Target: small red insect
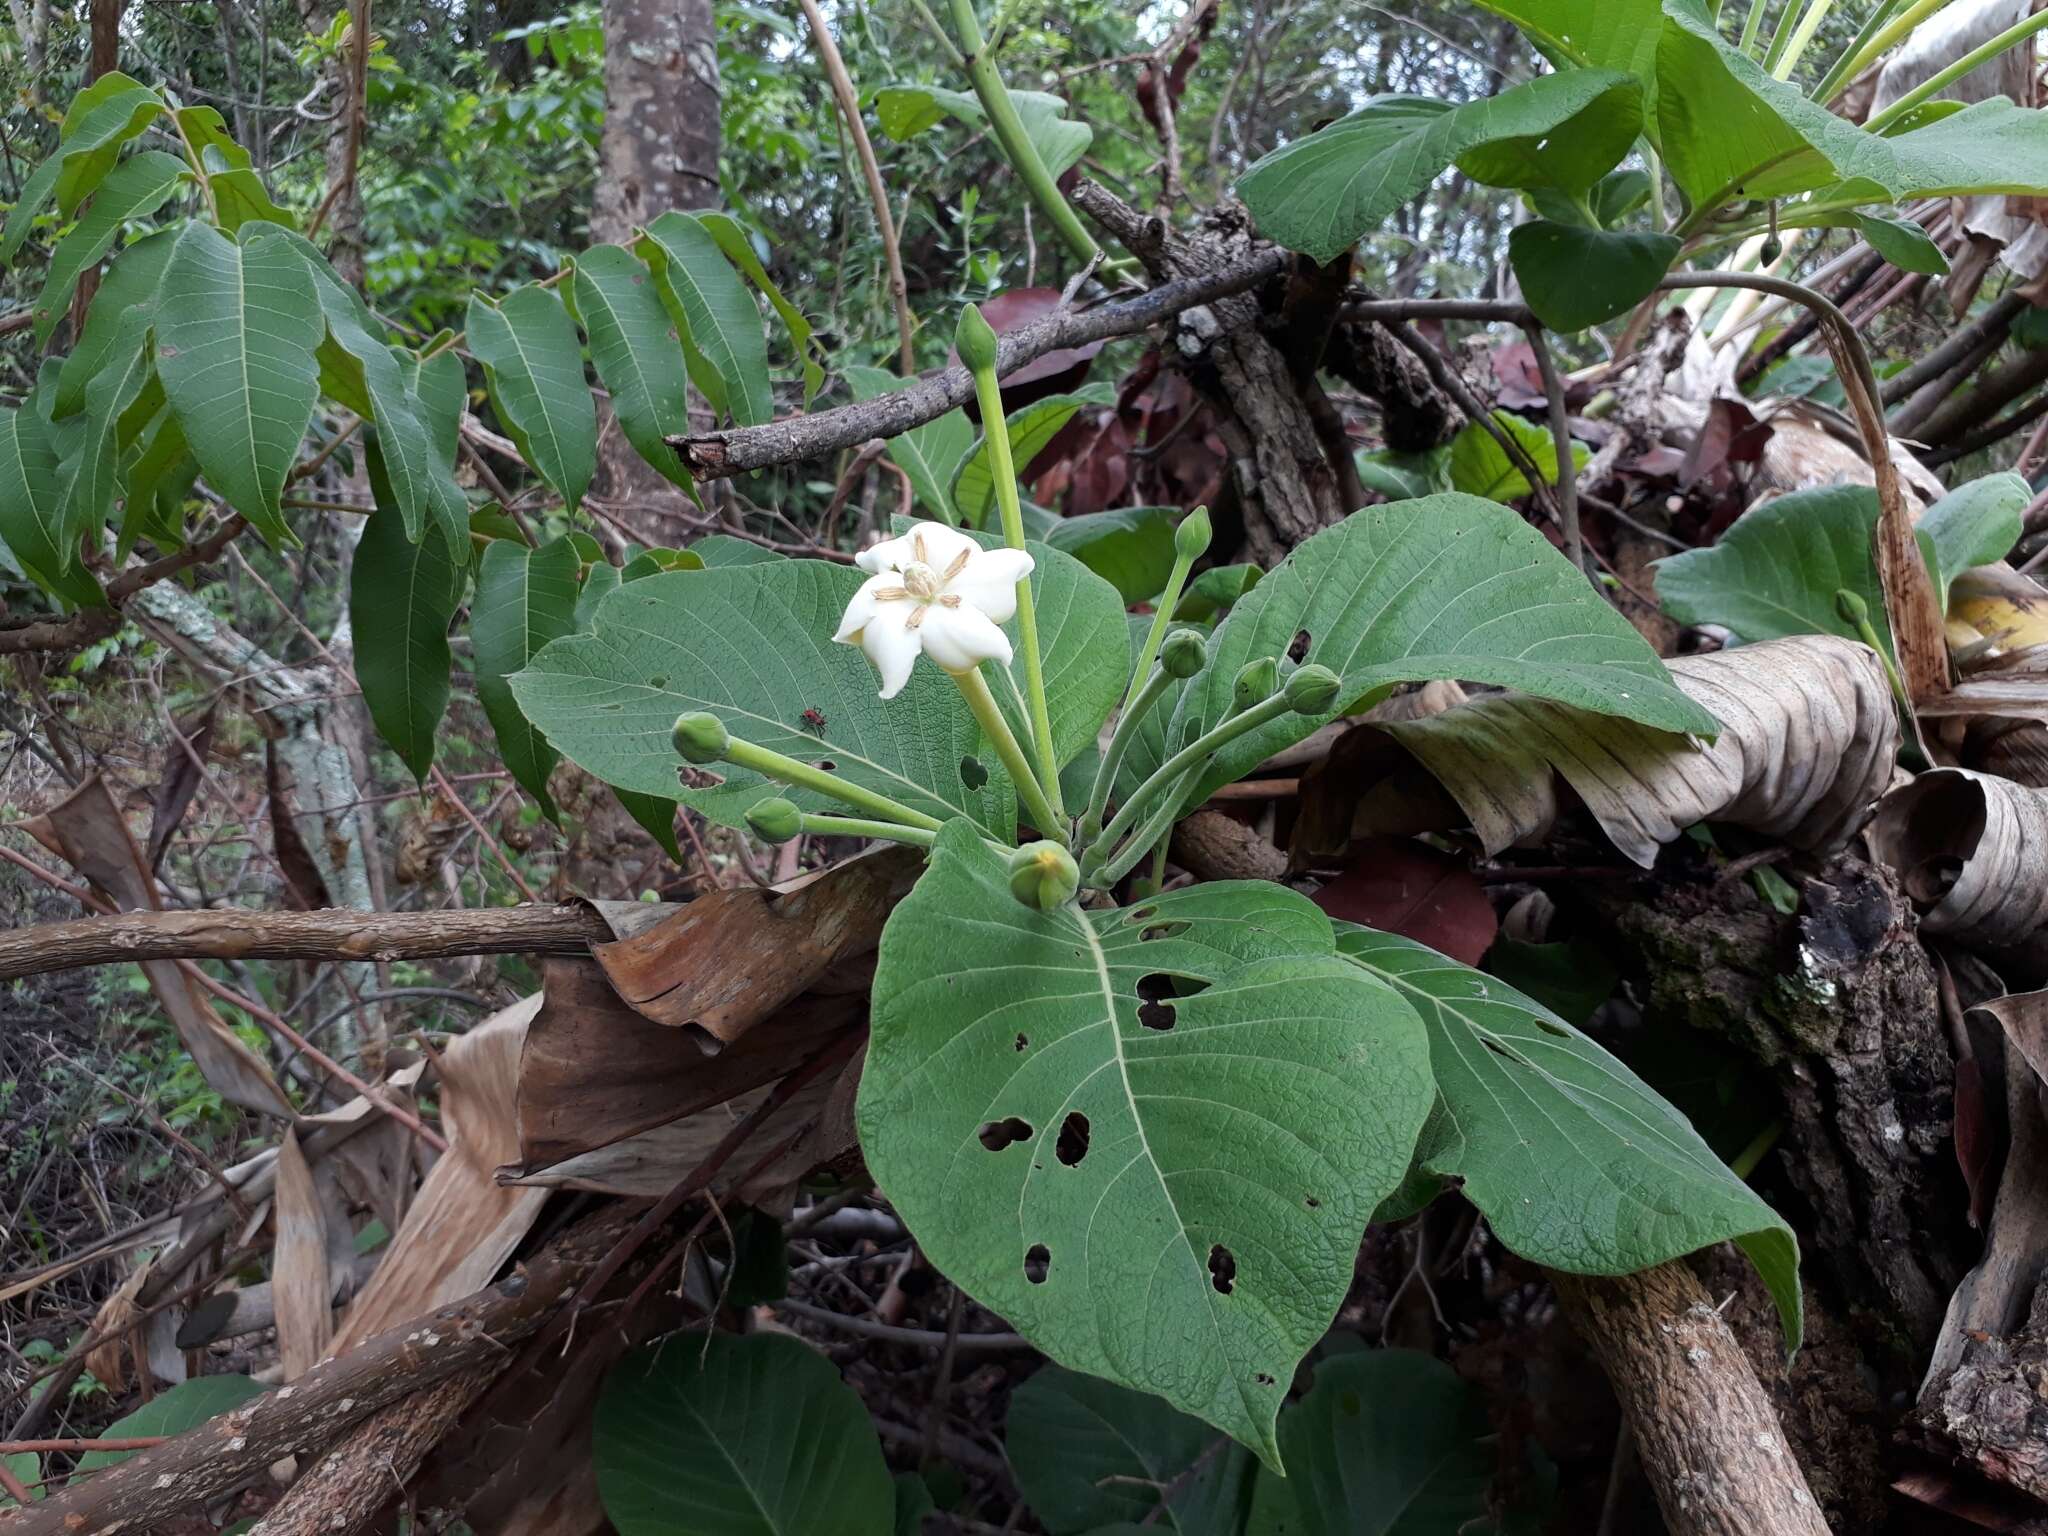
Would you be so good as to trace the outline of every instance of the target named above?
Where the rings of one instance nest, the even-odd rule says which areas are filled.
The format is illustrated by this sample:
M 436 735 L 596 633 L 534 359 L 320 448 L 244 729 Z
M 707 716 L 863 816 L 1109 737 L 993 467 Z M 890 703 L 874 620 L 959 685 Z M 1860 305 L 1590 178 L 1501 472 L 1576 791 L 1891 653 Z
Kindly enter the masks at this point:
M 827 723 L 826 718 L 820 711 L 813 707 L 808 707 L 802 712 L 801 723 L 805 730 L 822 738 Z

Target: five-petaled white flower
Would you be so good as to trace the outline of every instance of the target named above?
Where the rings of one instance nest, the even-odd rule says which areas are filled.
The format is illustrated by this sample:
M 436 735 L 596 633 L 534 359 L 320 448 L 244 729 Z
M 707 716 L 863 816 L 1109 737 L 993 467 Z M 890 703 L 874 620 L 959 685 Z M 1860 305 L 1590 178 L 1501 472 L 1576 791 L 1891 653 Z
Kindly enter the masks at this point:
M 883 700 L 892 698 L 905 686 L 920 650 L 949 673 L 968 673 L 986 659 L 1010 663 L 1013 647 L 1000 626 L 1016 612 L 1016 584 L 1031 573 L 1033 557 L 1011 548 L 983 549 L 973 538 L 942 523 L 918 522 L 904 536 L 878 544 L 857 556 L 857 565 L 873 575 L 852 597 L 834 640 L 859 646 L 881 675 Z

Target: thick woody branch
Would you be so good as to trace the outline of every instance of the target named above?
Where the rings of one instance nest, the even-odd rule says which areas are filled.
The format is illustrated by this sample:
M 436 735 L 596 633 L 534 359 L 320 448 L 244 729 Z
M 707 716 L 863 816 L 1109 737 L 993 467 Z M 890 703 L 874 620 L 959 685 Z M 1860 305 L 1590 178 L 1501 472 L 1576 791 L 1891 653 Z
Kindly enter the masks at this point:
M 215 559 L 248 525 L 239 514 L 228 518 L 215 532 L 172 555 L 123 570 L 106 584 L 109 607 L 81 610 L 63 619 L 39 620 L 0 630 L 0 655 L 72 649 L 112 635 L 122 624 L 121 604 L 136 593 L 186 569 Z
M 329 961 L 384 961 L 504 953 L 580 954 L 616 936 L 596 911 L 577 903 L 421 913 L 370 912 L 344 908 L 302 912 L 231 910 L 141 911 L 28 926 L 0 933 L 0 981 L 85 966 L 162 959 L 287 959 Z
M 672 438 L 668 441 L 692 472 L 702 478 L 722 478 L 856 448 L 874 437 L 895 437 L 966 403 L 973 395 L 972 375 L 957 367 L 870 400 L 762 425 Z M 1048 353 L 1107 338 L 1138 333 L 1185 310 L 1249 290 L 1283 270 L 1289 258 L 1277 248 L 1259 250 L 1216 272 L 1161 285 L 1133 299 L 1108 302 L 1088 310 L 1063 310 L 1002 337 L 998 348 L 997 371 L 1006 375 Z
M 1599 1357 L 1619 1399 L 1671 1536 L 1828 1536 L 1829 1530 L 1778 1423 L 1773 1407 L 1735 1336 L 1690 1269 L 1676 1261 L 1630 1276 L 1604 1280 L 1553 1273 L 1560 1301 L 1580 1335 Z

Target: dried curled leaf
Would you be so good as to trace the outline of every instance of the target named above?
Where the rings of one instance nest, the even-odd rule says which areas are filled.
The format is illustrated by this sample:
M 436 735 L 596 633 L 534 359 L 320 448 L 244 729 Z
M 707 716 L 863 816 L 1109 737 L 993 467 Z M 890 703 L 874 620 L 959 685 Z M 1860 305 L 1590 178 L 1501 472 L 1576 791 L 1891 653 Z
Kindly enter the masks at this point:
M 1645 868 L 1687 826 L 1710 820 L 1744 825 L 1803 848 L 1837 848 L 1853 835 L 1888 782 L 1899 739 L 1897 719 L 1879 659 L 1867 646 L 1830 636 L 1797 636 L 1668 663 L 1679 689 L 1722 721 L 1722 734 L 1712 744 L 1519 694 L 1489 695 L 1427 719 L 1387 725 L 1388 732 L 1441 782 L 1466 813 L 1490 855 L 1514 844 L 1544 841 L 1564 809 L 1559 780 L 1577 794 L 1618 849 Z
M 1874 856 L 1897 871 L 1906 891 L 1920 909 L 1923 929 L 1993 946 L 2018 943 L 2048 923 L 2048 793 L 1966 769 L 1929 770 L 1883 799 L 1867 833 Z

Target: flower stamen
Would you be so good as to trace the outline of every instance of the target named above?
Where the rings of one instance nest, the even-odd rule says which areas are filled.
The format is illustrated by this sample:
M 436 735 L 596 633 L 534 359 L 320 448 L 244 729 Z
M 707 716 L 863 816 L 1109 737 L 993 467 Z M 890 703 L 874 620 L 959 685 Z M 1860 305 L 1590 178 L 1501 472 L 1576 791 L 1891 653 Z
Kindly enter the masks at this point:
M 941 578 L 941 584 L 949 583 L 965 570 L 974 552 L 970 549 L 962 549 L 947 567 Z

